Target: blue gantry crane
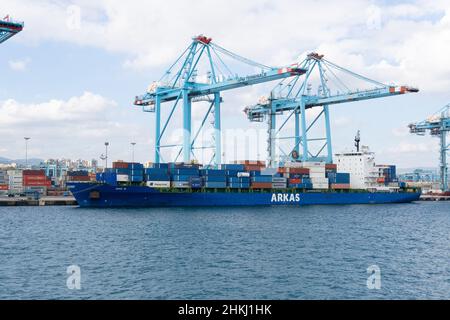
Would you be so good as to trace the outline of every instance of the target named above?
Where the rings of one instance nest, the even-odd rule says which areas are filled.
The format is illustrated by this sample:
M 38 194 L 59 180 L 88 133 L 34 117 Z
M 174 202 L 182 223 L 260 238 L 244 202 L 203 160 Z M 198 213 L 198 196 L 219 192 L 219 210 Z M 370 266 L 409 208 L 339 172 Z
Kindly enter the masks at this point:
M 213 156 L 209 164 L 221 165 L 221 120 L 220 116 L 222 99 L 221 92 L 267 82 L 305 74 L 306 70 L 297 66 L 293 67 L 276 68 L 267 66 L 253 61 L 238 55 L 214 43 L 211 38 L 201 35 L 193 38 L 192 42 L 160 80 L 152 84 L 144 95 L 136 97 L 134 105 L 143 107 L 143 111 L 155 113 L 155 162 L 160 163 L 162 155 L 161 148 L 180 148 L 176 158 L 171 160 L 176 162 L 182 153 L 184 162 L 190 162 L 196 148 L 195 143 L 210 114 L 214 114 L 214 118 L 211 122 L 214 127 L 213 146 L 203 146 L 198 149 L 213 148 Z M 162 139 L 181 100 L 183 104 L 183 145 L 162 145 Z M 210 102 L 209 107 L 196 134 L 192 136 L 192 102 Z M 260 72 L 251 75 L 241 76 L 232 71 L 229 64 L 225 62 L 226 58 L 234 63 L 239 63 Z M 161 128 L 161 108 L 163 103 L 172 103 L 168 117 Z M 203 74 L 199 76 L 201 67 Z
M 447 143 L 447 135 L 450 131 L 450 103 L 442 109 L 437 113 L 430 117 L 426 120 L 421 122 L 409 124 L 410 133 L 419 135 L 424 136 L 427 131 L 429 131 L 432 137 L 440 137 L 440 168 L 441 190 L 445 192 L 449 191 L 448 178 L 448 174 L 447 153 L 450 149 L 450 144 Z
M 329 105 L 400 95 L 412 92 L 418 92 L 418 89 L 404 86 L 387 85 L 363 76 L 337 65 L 325 59 L 323 55 L 311 52 L 303 61 L 297 64 L 298 68 L 307 70 L 305 77 L 298 76 L 281 81 L 271 92 L 270 96 L 261 98 L 258 104 L 243 109 L 249 120 L 255 122 L 268 121 L 268 162 L 270 166 L 276 166 L 277 158 L 276 153 L 279 152 L 286 160 L 315 161 L 325 161 L 331 164 L 333 153 L 332 149 Z M 310 138 L 311 129 L 318 125 L 319 118 L 324 118 L 325 136 Z M 293 129 L 294 133 L 282 138 L 280 133 L 287 125 L 294 117 L 295 124 Z M 352 83 L 361 82 L 365 85 L 369 84 L 375 86 L 370 89 L 357 90 L 348 85 L 348 80 Z M 318 108 L 316 115 L 308 123 L 307 109 Z M 279 141 L 286 141 L 290 144 L 287 153 L 280 145 Z M 284 116 L 284 112 L 288 114 L 280 126 L 277 126 L 277 117 Z M 309 145 L 313 143 L 319 144 L 317 153 Z
M 0 21 L 0 43 L 2 43 L 23 30 L 24 24 L 23 22 L 16 22 L 11 19 L 8 14 L 8 16 L 7 16 L 1 20 Z

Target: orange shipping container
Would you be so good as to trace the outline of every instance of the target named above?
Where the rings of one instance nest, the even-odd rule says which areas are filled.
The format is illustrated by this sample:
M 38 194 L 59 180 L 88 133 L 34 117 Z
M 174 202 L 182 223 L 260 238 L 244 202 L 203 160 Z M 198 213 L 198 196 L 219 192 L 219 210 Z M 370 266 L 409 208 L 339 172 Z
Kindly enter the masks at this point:
M 266 167 L 263 167 L 255 165 L 245 165 L 244 170 L 247 171 L 260 171 Z
M 272 183 L 252 183 L 251 188 L 254 189 L 272 189 Z
M 350 189 L 350 184 L 331 184 L 331 188 L 334 189 Z

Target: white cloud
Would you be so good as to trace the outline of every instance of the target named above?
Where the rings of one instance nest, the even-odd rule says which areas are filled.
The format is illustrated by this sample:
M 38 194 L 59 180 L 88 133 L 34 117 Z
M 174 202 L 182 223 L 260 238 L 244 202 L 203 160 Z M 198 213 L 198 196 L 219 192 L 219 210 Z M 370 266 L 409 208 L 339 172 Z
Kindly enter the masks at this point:
M 28 65 L 31 61 L 31 59 L 27 58 L 26 59 L 20 60 L 12 60 L 8 62 L 11 69 L 15 71 L 24 71 L 26 70 Z
M 335 126 L 339 127 L 343 127 L 348 126 L 352 122 L 350 118 L 345 116 L 340 116 L 342 117 L 337 117 L 337 118 L 332 120 L 332 122 Z
M 191 36 L 202 33 L 209 35 L 220 44 L 243 55 L 268 64 L 277 65 L 290 63 L 299 53 L 318 50 L 331 60 L 381 81 L 416 85 L 427 91 L 445 91 L 450 85 L 450 60 L 439 58 L 450 55 L 450 31 L 450 4 L 445 1 L 412 1 L 407 4 L 374 5 L 373 1 L 348 0 L 337 6 L 334 1 L 312 1 L 282 0 L 277 2 L 253 0 L 244 1 L 232 0 L 216 0 L 213 6 L 210 1 L 202 0 L 193 2 L 177 0 L 130 1 L 124 2 L 119 0 L 99 1 L 74 0 L 69 4 L 65 2 L 23 0 L 6 2 L 3 9 L 26 21 L 26 29 L 17 40 L 35 43 L 47 40 L 63 41 L 102 48 L 109 51 L 128 54 L 123 66 L 139 69 L 169 65 L 187 45 Z M 353 12 L 363 12 L 359 16 Z
M 3 10 L 26 22 L 24 31 L 13 40 L 27 44 L 44 44 L 48 42 L 66 42 L 82 46 L 89 46 L 124 55 L 123 67 L 151 74 L 148 79 L 158 79 L 162 70 L 177 58 L 189 43 L 191 36 L 202 33 L 212 37 L 218 44 L 242 55 L 270 65 L 288 64 L 300 55 L 312 51 L 323 53 L 331 61 L 379 81 L 390 83 L 417 85 L 424 92 L 447 92 L 450 85 L 450 58 L 450 52 L 450 9 L 449 1 L 429 1 L 419 0 L 397 5 L 389 3 L 379 5 L 371 0 L 348 0 L 337 5 L 335 1 L 308 1 L 288 0 L 272 1 L 250 0 L 216 0 L 213 4 L 207 0 L 190 1 L 172 0 L 132 1 L 106 0 L 89 1 L 85 0 L 61 1 L 45 0 L 39 1 L 21 0 L 2 3 Z M 3 126 L 0 132 L 12 134 L 19 125 L 32 124 L 48 123 L 64 131 L 60 123 L 77 124 L 76 134 L 103 138 L 109 133 L 100 119 L 104 106 L 96 110 L 84 103 L 82 97 L 75 97 L 74 102 L 57 100 L 44 103 L 23 105 L 16 101 L 3 102 L 2 108 L 12 108 L 0 120 Z M 267 86 L 260 86 L 242 91 L 233 91 L 233 95 L 224 94 L 225 102 L 222 115 L 226 117 L 243 117 L 242 108 L 246 105 L 254 104 L 260 95 L 267 94 Z M 422 147 L 401 144 L 395 151 L 411 152 L 416 148 L 419 153 Z M 344 117 L 333 119 L 335 125 L 344 127 L 352 123 Z M 90 111 L 78 113 L 73 111 L 79 102 Z M 394 129 L 394 136 L 405 137 L 404 129 Z M 100 98 L 92 107 L 106 104 L 112 106 Z M 200 113 L 195 108 L 193 118 L 197 120 L 202 119 Z M 120 125 L 113 121 L 108 126 L 111 130 Z M 16 109 L 28 109 L 25 115 Z
M 0 124 L 4 126 L 20 124 L 35 124 L 39 123 L 41 125 L 51 123 L 58 123 L 69 122 L 73 124 L 74 121 L 83 122 L 97 118 L 104 112 L 117 106 L 115 102 L 89 92 L 85 92 L 81 97 L 73 97 L 66 101 L 58 100 L 52 100 L 47 102 L 35 104 L 22 104 L 12 99 L 6 101 L 0 104 Z
M 115 147 L 114 156 L 121 158 L 128 154 L 128 150 L 120 149 L 120 145 L 128 145 L 132 137 L 139 136 L 139 132 L 144 132 L 143 128 L 116 120 L 120 111 L 116 102 L 96 94 L 85 92 L 84 94 L 65 100 L 54 100 L 38 103 L 21 103 L 15 100 L 0 101 L 0 149 L 8 148 L 12 153 L 2 155 L 12 158 L 22 157 L 23 141 L 24 136 L 32 137 L 30 144 L 30 156 L 43 158 L 63 156 L 77 158 L 81 156 L 86 158 L 99 156 L 103 142 L 108 140 L 112 142 L 112 151 Z
M 433 152 L 437 151 L 436 145 L 432 143 L 418 143 L 400 142 L 397 146 L 389 148 L 387 152 L 394 154 L 403 154 L 420 153 Z
M 406 137 L 410 135 L 410 134 L 409 130 L 407 126 L 403 126 L 405 127 L 400 127 L 392 129 L 392 134 L 396 137 Z

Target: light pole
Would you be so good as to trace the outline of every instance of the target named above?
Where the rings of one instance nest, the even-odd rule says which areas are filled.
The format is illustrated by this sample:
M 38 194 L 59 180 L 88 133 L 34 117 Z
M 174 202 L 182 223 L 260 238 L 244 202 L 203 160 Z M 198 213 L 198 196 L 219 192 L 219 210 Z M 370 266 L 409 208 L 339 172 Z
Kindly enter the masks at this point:
M 134 142 L 131 142 L 132 150 L 132 163 L 134 163 L 135 155 L 135 145 L 138 143 Z
M 106 151 L 105 158 L 106 163 L 105 167 L 107 170 L 108 166 L 108 150 L 109 142 L 105 142 L 105 147 Z
M 26 168 L 28 168 L 28 141 L 32 138 L 28 137 L 24 137 L 25 143 L 25 152 L 26 158 L 25 156 L 26 164 Z

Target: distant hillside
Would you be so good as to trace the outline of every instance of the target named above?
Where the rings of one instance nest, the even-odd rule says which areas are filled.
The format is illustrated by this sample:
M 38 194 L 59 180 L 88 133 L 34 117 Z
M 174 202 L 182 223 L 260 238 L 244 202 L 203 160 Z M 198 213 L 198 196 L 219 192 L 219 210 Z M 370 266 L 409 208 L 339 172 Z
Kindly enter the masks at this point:
M 24 165 L 26 164 L 26 160 L 24 159 L 17 159 L 13 160 L 1 157 L 0 158 L 0 164 L 8 164 L 15 163 L 19 165 Z M 44 160 L 36 158 L 30 158 L 32 159 L 28 159 L 28 164 L 34 166 L 36 166 L 43 162 Z

